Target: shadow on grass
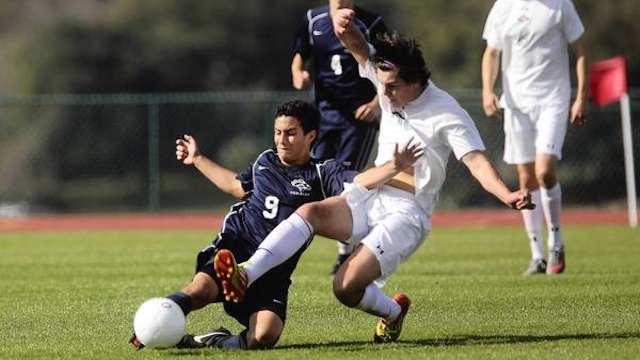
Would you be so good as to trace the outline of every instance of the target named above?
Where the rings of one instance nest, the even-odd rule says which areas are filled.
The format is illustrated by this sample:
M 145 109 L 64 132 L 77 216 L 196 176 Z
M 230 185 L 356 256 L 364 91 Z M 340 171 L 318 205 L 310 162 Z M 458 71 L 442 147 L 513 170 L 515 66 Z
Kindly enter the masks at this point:
M 415 347 L 419 346 L 440 347 L 448 347 L 474 345 L 513 344 L 571 340 L 619 339 L 640 338 L 640 333 L 621 333 L 617 334 L 605 333 L 593 333 L 591 334 L 570 334 L 548 335 L 458 335 L 445 338 L 437 338 L 431 339 L 399 341 L 393 344 L 394 346 Z M 318 344 L 297 344 L 278 346 L 275 349 L 337 349 L 342 348 L 354 350 L 354 347 L 363 346 L 369 346 L 374 345 L 370 342 L 355 341 L 351 342 L 341 342 Z
M 622 333 L 618 334 L 602 333 L 595 333 L 593 334 L 578 334 L 544 335 L 458 335 L 446 338 L 438 338 L 432 339 L 400 341 L 386 345 L 374 344 L 368 341 L 345 341 L 329 343 L 314 343 L 296 344 L 277 346 L 271 351 L 286 350 L 296 350 L 300 349 L 311 350 L 330 350 L 355 351 L 361 350 L 375 346 L 414 347 L 449 347 L 475 345 L 513 344 L 571 340 L 619 339 L 635 339 L 640 338 L 640 333 Z M 166 355 L 187 357 L 194 356 L 200 357 L 204 354 L 221 351 L 219 349 L 204 348 L 206 349 L 170 349 L 162 352 Z

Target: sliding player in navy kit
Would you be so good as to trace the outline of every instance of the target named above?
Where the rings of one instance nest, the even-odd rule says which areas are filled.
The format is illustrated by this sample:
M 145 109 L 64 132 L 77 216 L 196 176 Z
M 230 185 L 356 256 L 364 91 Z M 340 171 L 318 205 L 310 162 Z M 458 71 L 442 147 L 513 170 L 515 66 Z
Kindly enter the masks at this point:
M 254 164 L 242 172 L 236 173 L 212 161 L 200 153 L 196 140 L 188 134 L 177 140 L 176 157 L 185 164 L 194 166 L 219 188 L 242 201 L 234 205 L 226 216 L 222 229 L 212 244 L 201 251 L 197 258 L 196 273 L 190 284 L 180 291 L 167 296 L 178 304 L 186 315 L 191 311 L 202 308 L 211 303 L 223 302 L 225 311 L 247 328 L 236 336 L 223 328 L 201 336 L 185 335 L 176 347 L 183 348 L 199 348 L 206 347 L 256 349 L 271 348 L 276 344 L 283 330 L 286 317 L 288 288 L 291 282 L 290 277 L 297 264 L 302 251 L 298 252 L 292 259 L 275 268 L 254 284 L 242 303 L 226 302 L 221 290 L 222 286 L 213 269 L 213 258 L 221 248 L 230 250 L 242 261 L 250 257 L 267 234 L 279 223 L 290 215 L 302 204 L 340 194 L 345 182 L 353 181 L 368 188 L 378 186 L 405 168 L 413 164 L 421 154 L 421 148 L 415 144 L 410 144 L 395 152 L 395 158 L 386 164 L 361 174 L 347 169 L 343 165 L 331 160 L 319 162 L 310 157 L 310 149 L 316 137 L 319 118 L 319 113 L 312 104 L 301 101 L 283 103 L 276 111 L 274 127 L 274 140 L 276 148 L 266 150 L 259 155 Z M 140 347 L 134 333 L 132 343 Z
M 371 83 L 359 75 L 357 62 L 335 35 L 329 11 L 329 5 L 308 9 L 294 40 L 293 50 L 294 54 L 291 65 L 293 87 L 298 90 L 303 90 L 309 87 L 312 80 L 308 68 L 312 65 L 316 105 L 321 115 L 318 137 L 313 149 L 313 156 L 318 159 L 327 159 L 332 158 L 351 169 L 362 171 L 365 167 L 375 142 L 377 132 L 380 109 L 375 89 Z M 355 23 L 368 40 L 376 39 L 377 35 L 387 33 L 387 28 L 380 15 L 372 13 L 359 7 L 355 7 Z M 354 249 L 340 242 L 338 258 L 331 272 L 333 275 Z

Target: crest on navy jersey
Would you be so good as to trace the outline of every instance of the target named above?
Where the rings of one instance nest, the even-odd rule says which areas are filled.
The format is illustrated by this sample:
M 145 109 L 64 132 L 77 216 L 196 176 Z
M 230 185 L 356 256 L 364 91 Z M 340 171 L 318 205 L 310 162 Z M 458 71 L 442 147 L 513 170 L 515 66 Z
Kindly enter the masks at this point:
M 297 191 L 292 191 L 289 193 L 296 195 L 301 195 L 308 196 L 312 188 L 304 179 L 300 178 L 299 179 L 295 179 L 291 181 L 291 184 L 299 190 Z

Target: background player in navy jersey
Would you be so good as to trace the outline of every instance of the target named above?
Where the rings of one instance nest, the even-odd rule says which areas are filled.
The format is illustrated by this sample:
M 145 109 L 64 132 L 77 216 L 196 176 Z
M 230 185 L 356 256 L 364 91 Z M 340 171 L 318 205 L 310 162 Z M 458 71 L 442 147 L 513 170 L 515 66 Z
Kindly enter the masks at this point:
M 312 78 L 308 70 L 312 67 L 314 76 L 315 101 L 321 115 L 318 137 L 313 149 L 313 156 L 318 159 L 334 158 L 349 168 L 360 171 L 365 168 L 371 151 L 375 143 L 380 109 L 375 89 L 369 81 L 359 76 L 357 63 L 335 35 L 328 5 L 308 10 L 294 39 L 293 50 L 294 54 L 291 65 L 293 87 L 299 91 L 309 88 Z M 387 28 L 381 16 L 354 5 L 355 15 L 355 23 L 367 40 L 374 39 L 380 34 L 387 32 Z M 339 242 L 338 258 L 331 272 L 333 275 L 353 250 L 352 246 Z
M 255 282 L 242 303 L 225 302 L 220 281 L 216 278 L 213 267 L 213 258 L 220 249 L 229 249 L 242 261 L 248 259 L 271 230 L 290 215 L 302 204 L 342 193 L 344 183 L 353 181 L 367 188 L 378 186 L 405 168 L 412 165 L 422 153 L 420 146 L 411 142 L 396 152 L 394 158 L 386 164 L 358 175 L 356 171 L 346 169 L 343 165 L 331 160 L 319 162 L 310 157 L 310 149 L 316 137 L 320 114 L 312 104 L 300 100 L 281 104 L 276 111 L 274 125 L 274 136 L 275 148 L 264 150 L 245 171 L 237 173 L 218 164 L 200 153 L 196 140 L 188 134 L 176 141 L 176 157 L 185 164 L 194 166 L 220 189 L 241 200 L 231 208 L 225 219 L 222 229 L 212 243 L 198 254 L 195 275 L 190 283 L 180 291 L 167 296 L 178 304 L 186 315 L 191 311 L 202 308 L 211 303 L 223 302 L 225 311 L 247 328 L 242 332 L 233 336 L 228 330 L 221 328 L 202 336 L 185 335 L 177 347 L 182 348 L 194 348 L 209 347 L 255 349 L 271 348 L 276 344 L 283 330 L 286 317 L 288 290 L 291 282 L 290 277 L 298 261 L 302 251 Z M 134 334 L 131 342 L 140 345 Z

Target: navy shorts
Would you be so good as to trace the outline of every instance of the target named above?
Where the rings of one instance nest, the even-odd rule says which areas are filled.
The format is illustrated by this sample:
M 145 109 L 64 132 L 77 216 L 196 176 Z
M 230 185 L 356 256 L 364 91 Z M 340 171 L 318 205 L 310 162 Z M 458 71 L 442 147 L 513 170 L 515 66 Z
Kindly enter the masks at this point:
M 244 326 L 248 327 L 250 316 L 258 311 L 267 310 L 271 311 L 278 315 L 284 323 L 286 319 L 288 296 L 288 290 L 291 283 L 290 277 L 294 267 L 289 267 L 286 263 L 275 268 L 268 272 L 252 284 L 240 303 L 229 302 L 225 300 L 221 290 L 215 302 L 222 302 L 226 312 Z M 204 249 L 198 254 L 196 264 L 196 272 L 205 272 L 213 278 L 219 289 L 222 289 L 220 281 L 215 274 L 213 266 L 213 258 L 219 249 L 227 249 L 233 252 L 236 259 L 239 263 L 246 261 L 255 251 L 255 245 L 230 233 L 221 233 L 211 245 Z

